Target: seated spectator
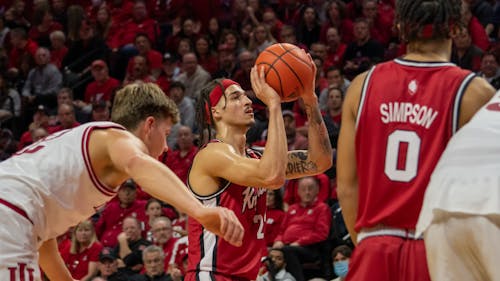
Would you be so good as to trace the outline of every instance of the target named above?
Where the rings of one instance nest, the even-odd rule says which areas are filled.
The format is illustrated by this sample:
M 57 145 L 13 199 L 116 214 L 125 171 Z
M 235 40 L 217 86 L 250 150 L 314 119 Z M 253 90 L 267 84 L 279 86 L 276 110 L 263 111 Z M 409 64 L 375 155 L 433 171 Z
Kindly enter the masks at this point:
M 277 41 L 276 40 L 271 33 L 268 26 L 264 24 L 258 24 L 254 29 L 249 41 L 248 50 L 252 52 L 253 52 L 256 57 L 269 46 L 276 43 Z
M 62 31 L 63 29 L 61 24 L 53 20 L 53 16 L 49 5 L 47 4 L 38 7 L 34 10 L 33 17 L 33 25 L 28 33 L 29 38 L 37 42 L 39 46 L 42 46 L 47 48 L 51 48 L 50 34 L 55 30 Z
M 347 45 L 341 41 L 341 36 L 340 38 L 339 30 L 335 27 L 329 27 L 326 32 L 326 37 L 327 55 L 324 64 L 324 68 L 326 73 L 331 66 L 341 67 L 343 58 Z
M 90 280 L 96 281 L 96 278 L 101 278 L 97 281 L 129 281 L 129 276 L 128 276 L 120 270 L 118 270 L 118 264 L 117 257 L 112 254 L 112 250 L 108 248 L 103 248 L 99 256 L 98 271 L 98 277 Z
M 106 204 L 96 224 L 96 232 L 102 244 L 107 247 L 115 247 L 117 243 L 117 236 L 122 230 L 123 219 L 130 216 L 138 218 L 142 222 L 146 222 L 145 213 L 145 209 L 146 201 L 136 199 L 137 193 L 137 186 L 131 179 L 122 184 L 118 192 L 118 200 L 113 200 Z
M 177 133 L 177 147 L 174 149 L 166 152 L 167 158 L 161 158 L 163 163 L 167 165 L 184 183 L 187 183 L 187 179 L 189 170 L 193 162 L 194 156 L 198 151 L 198 147 L 194 143 L 194 136 L 190 127 L 186 126 L 179 126 Z
M 201 66 L 211 75 L 216 72 L 217 68 L 217 56 L 213 50 L 210 45 L 210 40 L 208 36 L 204 35 L 202 36 L 198 36 L 194 43 L 195 45 L 195 52 L 198 58 L 199 65 Z
M 80 125 L 80 123 L 76 121 L 76 117 L 75 112 L 73 105 L 69 104 L 61 104 L 58 108 L 57 121 L 58 119 L 57 125 L 49 127 L 48 129 L 49 133 L 53 133 L 64 130 L 69 129 L 76 127 Z
M 310 48 L 312 43 L 319 41 L 321 28 L 318 17 L 318 12 L 314 8 L 314 7 L 309 5 L 305 5 L 301 10 L 300 17 L 298 24 L 296 28 L 298 41 L 304 44 Z
M 147 217 L 147 221 L 145 224 L 144 230 L 145 236 L 148 241 L 153 241 L 153 236 L 151 230 L 152 225 L 155 219 L 159 217 L 165 216 L 171 220 L 177 218 L 177 213 L 172 208 L 168 207 L 163 207 L 161 202 L 154 198 L 150 198 L 147 202 L 145 208 L 146 208 L 145 213 Z
M 345 245 L 340 245 L 335 248 L 332 252 L 333 265 L 335 276 L 339 276 L 331 281 L 344 281 L 346 278 L 348 272 L 349 262 L 350 258 L 352 254 L 352 249 L 349 247 Z
M 328 238 L 331 225 L 331 213 L 327 204 L 318 200 L 319 184 L 318 180 L 313 177 L 300 178 L 298 185 L 298 192 L 301 202 L 291 205 L 288 209 L 282 224 L 282 228 L 275 241 L 273 248 L 282 248 L 287 258 L 287 268 L 298 281 L 305 280 L 302 267 L 303 263 L 320 261 L 321 265 L 329 268 L 331 265 L 326 263 L 321 253 L 325 250 L 325 246 L 320 242 L 325 242 Z M 323 273 L 326 273 L 327 268 L 323 268 Z
M 34 65 L 36 53 L 38 49 L 38 44 L 34 41 L 29 38 L 25 29 L 21 28 L 14 28 L 10 30 L 10 43 L 12 47 L 9 53 L 8 60 L 8 71 L 10 75 L 15 78 L 20 78 L 25 79 L 30 71 Z
M 112 94 L 120 85 L 120 81 L 114 78 L 109 76 L 109 70 L 107 65 L 105 61 L 101 60 L 96 60 L 92 62 L 90 69 L 92 76 L 94 79 L 94 81 L 88 84 L 85 91 L 84 101 L 83 99 L 84 105 L 80 101 L 77 105 L 81 108 L 88 105 L 102 101 L 110 102 Z
M 31 131 L 31 135 L 33 140 L 33 142 L 37 142 L 37 141 L 42 139 L 49 135 L 49 133 L 45 128 L 41 127 L 37 128 L 36 128 Z
M 82 280 L 86 280 L 95 275 L 98 270 L 98 265 L 99 255 L 103 247 L 101 243 L 97 239 L 92 222 L 87 220 L 80 223 L 74 228 L 71 240 L 71 246 L 62 250 L 61 256 L 66 266 L 74 279 Z
M 149 82 L 155 83 L 156 79 L 151 74 L 149 64 L 147 58 L 141 55 L 137 55 L 132 58 L 132 63 L 130 64 L 130 68 L 127 69 L 127 73 L 123 81 L 123 86 L 131 83 L 142 82 L 146 83 Z
M 45 128 L 48 132 L 49 122 L 49 112 L 47 108 L 43 105 L 39 105 L 33 115 L 32 120 L 29 126 L 29 129 L 22 134 L 19 142 L 18 149 L 20 150 L 25 147 L 33 143 L 32 133 L 34 129 L 41 128 Z
M 265 262 L 265 269 L 260 272 L 257 281 L 295 281 L 296 279 L 290 273 L 286 271 L 286 267 L 287 263 L 286 262 L 284 253 L 282 249 L 274 248 L 270 250 Z M 266 271 L 265 274 L 261 272 Z
M 5 12 L 4 16 L 6 25 L 10 27 L 11 29 L 16 28 L 22 28 L 26 30 L 31 26 L 30 22 L 26 17 L 26 5 L 25 1 L 21 0 L 14 0 L 10 6 Z
M 351 82 L 345 78 L 341 69 L 336 67 L 332 66 L 326 72 L 325 76 L 328 82 L 328 87 L 323 90 L 320 94 L 319 98 L 319 102 L 321 110 L 327 110 L 327 103 L 329 92 L 331 87 L 338 88 L 344 93 L 346 92 Z
M 126 274 L 130 275 L 139 273 L 143 269 L 142 250 L 146 247 L 152 244 L 141 236 L 141 223 L 136 217 L 127 217 L 123 219 L 122 227 L 122 231 L 117 238 L 118 243 L 114 250 L 114 255 L 119 258 L 119 267 L 121 267 Z
M 287 25 L 283 25 L 281 29 L 281 31 L 279 35 L 279 42 L 282 43 L 287 43 L 295 45 L 307 51 L 308 47 L 297 40 L 295 29 L 293 26 Z M 266 15 L 266 14 L 267 13 L 263 14 Z
M 50 33 L 51 50 L 50 48 L 51 62 L 51 63 L 55 65 L 58 69 L 62 70 L 62 62 L 68 51 L 68 49 L 65 45 L 66 38 L 64 33 L 59 30 L 57 30 Z
M 181 281 L 182 277 L 179 269 L 173 269 L 171 274 L 167 274 L 163 266 L 165 257 L 163 252 L 161 248 L 157 246 L 152 245 L 147 247 L 143 250 L 143 254 L 142 258 L 144 262 L 145 268 L 144 274 L 136 275 L 131 277 L 130 281 Z
M 58 107 L 63 104 L 67 104 L 73 106 L 75 113 L 75 115 L 77 122 L 82 123 L 87 122 L 89 118 L 89 113 L 91 109 L 90 106 L 82 107 L 81 108 L 76 105 L 79 105 L 79 101 L 74 100 L 73 92 L 72 88 L 64 87 L 59 90 L 59 91 L 57 95 L 57 101 Z M 53 113 L 55 114 L 53 115 L 57 115 L 57 111 Z
M 481 62 L 480 70 L 481 71 L 477 74 L 487 80 L 495 89 L 499 90 L 500 88 L 500 70 L 498 58 L 495 53 L 489 52 L 488 52 L 483 55 Z
M 278 189 L 279 190 L 268 190 L 267 193 L 266 204 L 267 204 L 265 232 L 264 236 L 266 240 L 267 247 L 272 247 L 275 240 L 280 230 L 285 214 L 284 210 L 283 201 L 282 191 Z
M 151 226 L 151 229 L 153 237 L 153 244 L 162 248 L 164 255 L 164 267 L 165 269 L 169 268 L 171 259 L 173 255 L 174 247 L 178 240 L 178 238 L 173 237 L 173 233 L 172 224 L 170 219 L 166 217 L 161 216 L 156 218 L 155 218 Z
M 352 20 L 348 18 L 344 0 L 333 0 L 328 3 L 326 7 L 326 12 L 327 20 L 322 23 L 320 37 L 321 42 L 327 42 L 327 30 L 331 27 L 335 27 L 340 34 L 341 40 L 344 44 L 349 44 L 354 40 L 353 33 L 353 24 Z
M 111 117 L 110 116 L 110 107 L 108 102 L 104 101 L 100 101 L 92 104 L 91 117 L 90 121 L 110 121 Z
M 182 57 L 182 68 L 183 72 L 178 76 L 177 80 L 183 83 L 185 87 L 185 95 L 190 98 L 196 101 L 200 95 L 200 91 L 203 87 L 210 79 L 210 74 L 205 70 L 198 64 L 198 60 L 195 53 L 190 52 L 186 54 Z
M 301 202 L 300 196 L 298 190 L 299 183 L 299 179 L 293 179 L 286 182 L 285 187 L 284 196 L 283 194 L 283 199 L 285 206 L 285 210 L 289 206 L 293 204 Z M 330 182 L 329 177 L 323 173 L 313 176 L 319 183 L 319 189 L 317 197 L 318 200 L 326 203 L 330 197 L 331 188 L 330 187 Z
M 180 126 L 185 126 L 189 127 L 191 131 L 195 128 L 195 111 L 194 101 L 190 98 L 185 96 L 185 88 L 183 83 L 178 81 L 172 82 L 168 91 L 168 95 L 176 104 L 179 110 L 180 118 L 180 122 L 173 126 L 171 130 L 170 134 L 167 139 L 168 146 L 172 149 L 177 149 L 178 147 L 177 141 L 178 137 L 178 133 Z
M 362 0 L 362 17 L 368 20 L 371 36 L 372 38 L 383 45 L 387 47 L 392 36 L 392 28 L 394 20 L 394 14 L 384 15 L 379 14 L 380 9 L 379 8 L 378 0 Z
M 10 119 L 14 117 L 21 117 L 21 100 L 20 96 L 18 92 L 15 88 L 9 86 L 8 81 L 4 74 L 0 74 L 0 123 L 4 123 Z
M 466 28 L 461 28 L 460 31 L 453 35 L 453 46 L 451 58 L 451 61 L 463 69 L 467 69 L 475 72 L 479 71 L 483 52 L 480 48 L 472 44 L 471 38 L 469 32 Z
M 151 75 L 156 79 L 158 78 L 161 72 L 162 64 L 162 54 L 152 48 L 152 44 L 151 40 L 146 33 L 139 33 L 135 36 L 134 45 L 138 52 L 138 54 L 143 56 L 147 58 L 150 69 Z
M 220 78 L 225 78 L 232 79 L 236 73 L 237 67 L 236 59 L 234 50 L 227 44 L 220 44 L 218 47 L 218 69 L 215 74 L 211 75 L 213 79 Z
M 169 88 L 172 81 L 176 80 L 180 73 L 181 72 L 177 57 L 172 55 L 169 53 L 165 53 L 163 57 L 162 71 L 156 82 L 165 93 L 168 93 Z
M 57 102 L 56 94 L 62 85 L 62 75 L 58 68 L 50 62 L 50 54 L 49 50 L 43 47 L 37 49 L 35 57 L 36 67 L 30 70 L 22 91 L 22 96 L 25 97 L 30 105 L 36 105 L 41 104 L 49 108 L 56 108 Z

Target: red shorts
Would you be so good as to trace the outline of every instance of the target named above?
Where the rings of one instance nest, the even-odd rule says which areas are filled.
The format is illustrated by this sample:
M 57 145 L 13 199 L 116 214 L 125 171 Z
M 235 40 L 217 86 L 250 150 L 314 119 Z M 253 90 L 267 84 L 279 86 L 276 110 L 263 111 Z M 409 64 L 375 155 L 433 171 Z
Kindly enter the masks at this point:
M 184 281 L 251 281 L 251 280 L 244 278 L 232 276 L 224 275 L 218 273 L 210 272 L 192 272 L 192 271 L 187 273 L 184 279 Z
M 429 273 L 427 266 L 424 240 L 407 239 L 394 236 L 374 236 L 362 240 L 355 249 L 349 263 L 349 268 L 346 281 L 364 281 L 368 280 L 373 281 L 430 281 Z

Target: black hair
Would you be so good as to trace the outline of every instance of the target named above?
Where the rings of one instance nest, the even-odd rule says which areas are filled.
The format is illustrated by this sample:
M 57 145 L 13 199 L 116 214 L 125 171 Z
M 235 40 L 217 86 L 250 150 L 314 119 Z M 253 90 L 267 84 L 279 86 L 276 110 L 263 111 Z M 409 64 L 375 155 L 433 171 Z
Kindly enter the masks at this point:
M 396 2 L 396 23 L 399 23 L 400 36 L 403 41 L 408 42 L 426 40 L 437 40 L 450 38 L 450 33 L 454 26 L 460 25 L 461 19 L 461 0 L 400 0 Z
M 340 245 L 333 249 L 332 254 L 332 258 L 334 259 L 337 254 L 340 253 L 344 256 L 348 258 L 350 258 L 352 254 L 352 250 L 349 246 L 345 245 Z
M 222 83 L 225 78 L 220 78 L 210 81 L 200 92 L 200 96 L 197 102 L 196 112 L 196 116 L 200 130 L 200 134 L 203 141 L 200 140 L 199 147 L 205 146 L 205 141 L 208 141 L 214 137 L 212 134 L 213 129 L 215 129 L 214 120 L 210 108 L 216 105 L 211 103 L 210 98 L 210 94 L 215 87 L 220 87 L 223 93 L 225 92 L 225 88 Z M 224 99 L 227 103 L 225 94 L 223 94 Z M 209 116 L 210 120 L 207 120 L 207 116 Z M 207 110 L 206 105 L 208 105 L 208 113 Z M 206 133 L 207 138 L 204 137 Z
M 183 83 L 179 81 L 173 81 L 170 85 L 168 89 L 169 91 L 175 88 L 180 88 L 183 92 L 185 91 L 185 87 L 184 83 Z

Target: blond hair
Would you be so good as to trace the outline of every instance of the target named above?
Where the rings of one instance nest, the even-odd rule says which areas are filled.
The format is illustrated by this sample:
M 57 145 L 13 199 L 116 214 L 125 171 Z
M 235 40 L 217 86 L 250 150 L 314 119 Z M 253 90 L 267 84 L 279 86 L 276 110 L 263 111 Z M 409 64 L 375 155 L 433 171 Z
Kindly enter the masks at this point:
M 117 92 L 114 101 L 112 109 L 111 120 L 123 126 L 129 130 L 133 130 L 136 129 L 140 122 L 151 116 L 160 119 L 166 119 L 171 118 L 174 124 L 178 122 L 179 118 L 179 111 L 174 101 L 167 97 L 163 91 L 155 84 L 151 83 L 133 83 L 126 86 Z
M 86 220 L 81 222 L 76 226 L 75 227 L 72 234 L 70 252 L 72 254 L 77 254 L 81 250 L 81 246 L 79 242 L 78 242 L 76 238 L 76 231 L 82 228 L 89 228 L 92 232 L 92 236 L 90 240 L 89 246 L 93 244 L 93 243 L 97 241 L 97 239 L 94 227 L 91 221 L 90 220 Z

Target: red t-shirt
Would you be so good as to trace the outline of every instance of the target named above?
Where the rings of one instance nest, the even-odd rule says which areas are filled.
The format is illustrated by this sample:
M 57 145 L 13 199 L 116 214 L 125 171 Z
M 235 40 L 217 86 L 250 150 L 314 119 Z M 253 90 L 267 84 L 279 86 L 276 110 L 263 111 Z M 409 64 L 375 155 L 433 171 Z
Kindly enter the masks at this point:
M 81 252 L 76 254 L 69 253 L 70 247 L 65 247 L 61 249 L 61 256 L 63 259 L 66 266 L 69 270 L 71 274 L 74 279 L 80 279 L 88 274 L 89 264 L 91 262 L 99 262 L 99 255 L 103 247 L 100 242 L 97 241 L 93 243 L 89 247 L 85 249 Z
M 116 88 L 120 86 L 120 81 L 114 78 L 110 77 L 105 81 L 103 82 L 94 81 L 89 84 L 86 89 L 84 97 L 84 101 L 87 103 L 91 103 L 98 102 L 102 100 L 106 101 L 110 101 L 112 93 Z

